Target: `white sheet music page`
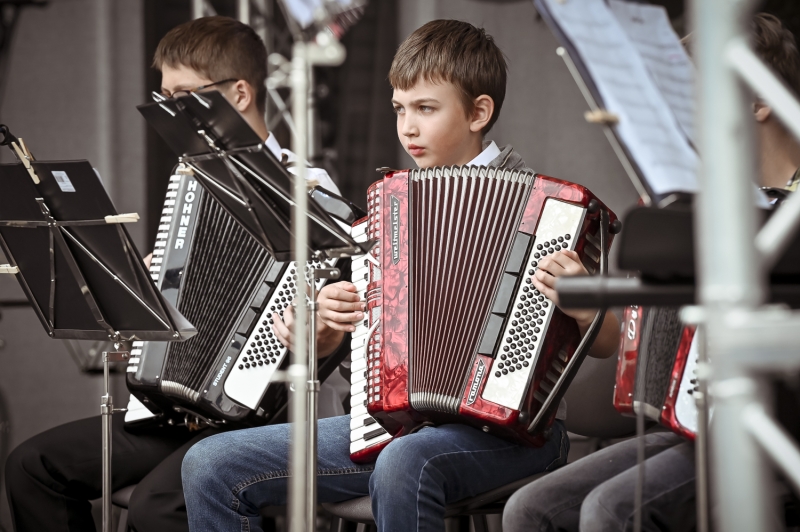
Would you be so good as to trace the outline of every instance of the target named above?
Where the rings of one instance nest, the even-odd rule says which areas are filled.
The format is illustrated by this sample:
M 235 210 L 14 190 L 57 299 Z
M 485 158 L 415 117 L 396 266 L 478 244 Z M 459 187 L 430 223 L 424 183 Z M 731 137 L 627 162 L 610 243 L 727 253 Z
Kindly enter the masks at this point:
M 644 61 L 650 75 L 669 106 L 683 132 L 693 145 L 696 141 L 694 127 L 695 105 L 693 90 L 695 79 L 695 71 L 694 66 L 669 21 L 666 10 L 660 6 L 647 5 L 617 0 L 609 0 L 609 7 Z
M 620 122 L 615 128 L 618 135 L 638 164 L 651 188 L 657 194 L 679 191 L 697 191 L 697 178 L 698 158 L 666 99 L 649 73 L 646 63 L 616 17 L 603 0 L 542 0 L 552 17 L 572 43 L 589 72 L 602 98 L 602 105 L 609 111 L 619 116 Z M 639 31 L 656 33 L 655 19 L 643 18 L 643 26 Z

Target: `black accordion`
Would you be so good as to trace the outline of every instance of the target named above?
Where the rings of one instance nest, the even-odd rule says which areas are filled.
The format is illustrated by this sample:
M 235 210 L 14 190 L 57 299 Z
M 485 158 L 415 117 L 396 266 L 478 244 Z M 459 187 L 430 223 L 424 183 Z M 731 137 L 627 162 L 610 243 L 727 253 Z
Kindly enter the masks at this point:
M 197 328 L 198 334 L 187 342 L 134 342 L 127 370 L 127 385 L 132 394 L 161 420 L 176 422 L 195 420 L 214 425 L 252 426 L 268 423 L 284 416 L 287 403 L 286 384 L 274 380 L 275 371 L 288 365 L 287 350 L 272 333 L 272 312 L 281 314 L 296 296 L 298 278 L 304 279 L 304 272 L 298 272 L 294 262 L 278 262 L 204 189 L 190 171 L 171 176 L 160 221 L 150 269 L 151 276 L 164 296 Z M 354 206 L 319 187 L 310 194 L 337 206 L 337 216 Z M 330 356 L 319 368 L 320 381 L 325 379 L 338 365 L 343 356 Z M 313 261 L 307 267 L 320 267 L 321 263 Z M 337 261 L 326 261 L 326 266 L 334 266 Z

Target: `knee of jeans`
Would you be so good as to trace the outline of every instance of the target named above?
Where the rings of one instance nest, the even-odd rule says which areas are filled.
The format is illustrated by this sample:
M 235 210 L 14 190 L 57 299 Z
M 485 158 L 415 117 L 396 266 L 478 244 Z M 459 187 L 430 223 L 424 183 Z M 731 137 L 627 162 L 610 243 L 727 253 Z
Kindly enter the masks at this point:
M 544 521 L 546 510 L 539 502 L 547 499 L 546 494 L 537 493 L 537 491 L 531 484 L 514 493 L 509 499 L 504 508 L 502 518 L 502 530 L 509 532 L 531 530 L 537 525 Z
M 408 437 L 395 440 L 383 449 L 376 462 L 374 471 L 370 478 L 370 493 L 374 496 L 378 493 L 393 499 L 402 497 L 404 493 L 409 494 L 415 494 L 423 476 L 425 466 L 431 457 L 427 452 L 427 447 L 417 438 Z
M 625 521 L 625 517 L 614 515 L 613 510 L 616 507 L 612 499 L 614 495 L 601 484 L 589 493 L 585 498 L 581 506 L 580 513 L 580 530 L 590 532 L 594 531 L 621 530 L 622 525 Z
M 220 456 L 217 452 L 216 447 L 212 442 L 213 438 L 208 438 L 198 442 L 190 448 L 183 458 L 181 469 L 181 475 L 184 488 L 190 487 L 205 486 L 219 478 L 218 472 L 214 471 L 214 458 Z

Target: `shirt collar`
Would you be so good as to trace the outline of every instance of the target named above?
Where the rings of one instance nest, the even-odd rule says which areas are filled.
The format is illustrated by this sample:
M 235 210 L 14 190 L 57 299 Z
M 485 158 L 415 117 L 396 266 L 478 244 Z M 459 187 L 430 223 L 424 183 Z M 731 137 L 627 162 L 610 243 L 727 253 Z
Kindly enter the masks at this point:
M 282 148 L 275 137 L 271 132 L 265 142 L 266 146 L 275 157 L 280 161 L 282 156 L 281 152 Z
M 482 152 L 465 166 L 489 166 L 491 162 L 499 156 L 502 153 L 493 140 Z

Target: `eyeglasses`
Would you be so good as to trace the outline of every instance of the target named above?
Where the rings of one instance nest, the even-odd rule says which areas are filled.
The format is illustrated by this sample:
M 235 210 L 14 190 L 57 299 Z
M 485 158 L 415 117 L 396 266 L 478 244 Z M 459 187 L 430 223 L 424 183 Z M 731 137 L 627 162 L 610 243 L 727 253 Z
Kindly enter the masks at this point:
M 178 98 L 189 95 L 192 93 L 198 92 L 221 84 L 230 82 L 234 82 L 239 81 L 236 79 L 228 79 L 224 80 L 211 83 L 210 84 L 189 89 L 180 90 L 176 91 L 170 95 L 164 94 L 163 95 L 169 98 Z

